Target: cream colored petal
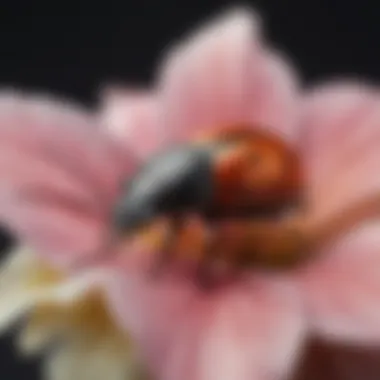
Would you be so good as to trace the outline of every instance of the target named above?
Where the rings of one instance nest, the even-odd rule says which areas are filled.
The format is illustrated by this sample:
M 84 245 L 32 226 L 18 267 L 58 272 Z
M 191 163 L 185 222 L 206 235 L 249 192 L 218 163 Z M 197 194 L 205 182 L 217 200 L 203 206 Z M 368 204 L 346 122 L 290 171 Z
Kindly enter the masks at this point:
M 128 339 L 115 325 L 112 317 L 108 312 L 106 303 L 101 292 L 95 290 L 84 295 L 68 305 L 63 305 L 59 303 L 55 303 L 41 304 L 32 311 L 28 319 L 25 327 L 21 332 L 19 339 L 19 344 L 22 351 L 37 350 L 44 347 L 39 347 L 41 340 L 47 343 L 54 337 L 65 336 L 72 336 L 77 339 L 97 341 L 101 338 L 108 337 L 113 337 L 117 340 L 123 342 L 127 350 L 130 348 Z M 46 330 L 49 330 L 49 336 L 46 336 Z
M 62 322 L 62 318 L 55 318 L 48 313 L 46 315 L 38 311 L 33 311 L 31 317 L 28 318 L 27 321 L 18 334 L 16 343 L 19 350 L 24 356 L 28 356 L 38 354 L 43 350 L 50 346 L 50 344 L 58 338 L 62 336 L 64 330 Z
M 22 286 L 11 289 L 5 294 L 0 295 L 0 332 L 9 327 L 17 319 L 38 305 L 48 303 L 58 303 L 64 305 L 69 305 L 76 299 L 97 285 L 98 273 L 91 273 L 75 278 L 67 279 L 53 286 L 48 286 L 45 284 L 39 284 Z
M 18 248 L 10 253 L 3 261 L 0 271 L 0 333 L 5 329 L 25 312 L 27 311 L 31 304 L 30 292 L 35 290 L 34 280 L 38 277 L 35 275 L 42 271 L 37 260 L 33 256 L 29 250 L 25 248 Z M 41 279 L 41 285 L 47 283 Z
M 30 250 L 24 247 L 18 247 L 10 252 L 4 260 L 2 261 L 0 269 L 0 296 L 15 287 L 19 287 L 33 281 L 37 277 L 44 282 L 57 282 L 61 277 L 58 272 L 51 269 L 48 271 L 46 267 L 36 257 Z
M 64 278 L 60 273 L 48 267 L 35 258 L 31 252 L 26 249 L 18 249 L 10 254 L 10 255 L 5 261 L 0 271 L 0 332 L 5 329 L 17 319 L 27 312 L 40 305 L 53 304 L 59 304 L 63 306 L 67 306 L 99 286 L 100 284 L 107 275 L 105 272 L 95 271 L 71 277 Z
M 44 376 L 47 380 L 70 379 L 76 380 L 99 379 L 117 380 L 122 379 L 142 379 L 142 368 L 134 355 L 134 351 L 128 336 L 118 329 L 108 311 L 103 298 L 99 292 L 86 295 L 67 308 L 60 305 L 49 305 L 39 307 L 33 314 L 28 324 L 30 335 L 43 335 L 43 326 L 47 323 L 55 322 L 55 329 L 50 336 L 60 337 L 54 346 L 55 350 L 50 352 L 45 363 Z
M 25 328 L 21 333 L 19 341 L 24 352 L 33 354 L 44 348 L 48 344 L 54 341 L 55 345 L 50 345 L 50 349 L 56 348 L 47 356 L 44 369 L 44 377 L 48 380 L 71 379 L 75 380 L 98 379 L 116 380 L 121 379 L 143 379 L 143 371 L 135 357 L 132 344 L 128 336 L 116 326 L 101 292 L 95 291 L 85 294 L 69 305 L 65 305 L 54 303 L 44 304 L 34 310 Z M 46 327 L 50 329 L 46 333 Z
M 26 320 L 19 334 L 17 343 L 21 353 L 30 355 L 39 353 L 49 347 L 44 376 L 49 380 L 69 379 L 74 380 L 97 380 L 142 379 L 140 366 L 135 358 L 129 337 L 115 325 L 99 285 L 107 278 L 107 272 L 101 271 L 83 274 L 70 278 L 45 265 L 29 249 L 22 248 L 14 251 L 3 262 L 0 272 L 0 332 L 25 314 Z
M 129 351 L 125 351 L 124 348 L 113 341 L 101 340 L 94 344 L 85 344 L 89 342 L 70 342 L 53 352 L 46 362 L 44 369 L 44 378 L 47 380 L 120 380 L 134 379 L 139 380 L 145 378 L 136 361 Z

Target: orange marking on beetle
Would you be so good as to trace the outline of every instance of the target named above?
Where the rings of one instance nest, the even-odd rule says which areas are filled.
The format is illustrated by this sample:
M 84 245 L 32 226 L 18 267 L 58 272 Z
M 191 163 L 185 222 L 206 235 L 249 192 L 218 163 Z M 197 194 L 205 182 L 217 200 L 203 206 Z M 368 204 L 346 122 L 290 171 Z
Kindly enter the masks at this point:
M 260 205 L 271 207 L 295 201 L 299 197 L 303 182 L 302 171 L 298 155 L 282 140 L 277 136 L 265 130 L 246 126 L 232 126 L 228 128 L 217 129 L 205 135 L 200 139 L 195 139 L 196 143 L 207 144 L 218 142 L 224 142 L 229 143 L 226 148 L 217 153 L 214 160 L 216 184 L 215 197 L 215 207 L 233 209 L 233 208 L 256 207 Z

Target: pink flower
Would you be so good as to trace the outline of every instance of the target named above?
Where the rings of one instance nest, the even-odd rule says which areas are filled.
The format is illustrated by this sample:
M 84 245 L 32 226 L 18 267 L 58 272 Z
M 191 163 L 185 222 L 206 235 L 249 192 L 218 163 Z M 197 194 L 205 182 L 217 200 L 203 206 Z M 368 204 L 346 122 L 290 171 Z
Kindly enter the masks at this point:
M 311 91 L 300 90 L 294 73 L 278 54 L 263 44 L 258 23 L 250 13 L 235 13 L 211 24 L 172 50 L 163 66 L 156 92 L 135 95 L 119 90 L 110 95 L 105 115 L 112 130 L 131 148 L 143 157 L 150 156 L 153 142 L 163 144 L 162 139 L 185 140 L 198 129 L 245 122 L 254 125 L 266 125 L 299 147 L 304 163 L 312 209 L 316 218 L 338 210 L 353 201 L 379 191 L 380 179 L 376 174 L 380 167 L 379 134 L 379 94 L 373 89 L 357 83 L 329 83 Z M 254 270 L 249 278 L 213 294 L 201 294 L 188 282 L 150 281 L 125 275 L 115 279 L 110 295 L 121 322 L 132 331 L 146 352 L 149 362 L 161 379 L 269 379 L 286 376 L 292 368 L 306 334 L 316 334 L 330 340 L 360 343 L 380 343 L 378 294 L 379 224 L 372 223 L 356 230 L 327 250 L 314 262 L 290 272 L 269 274 Z M 135 144 L 141 139 L 148 144 Z M 150 135 L 155 139 L 146 141 Z
M 107 235 L 109 209 L 118 196 L 119 181 L 129 176 L 137 161 L 150 157 L 158 148 L 190 138 L 194 133 L 218 126 L 245 122 L 252 126 L 265 125 L 298 149 L 303 161 L 306 176 L 310 214 L 316 219 L 336 213 L 348 204 L 378 193 L 380 184 L 380 151 L 377 137 L 380 118 L 380 99 L 377 89 L 354 83 L 331 83 L 309 91 L 301 91 L 287 62 L 263 43 L 258 21 L 250 12 L 238 11 L 218 19 L 172 50 L 163 66 L 155 91 L 126 91 L 119 89 L 108 93 L 103 116 L 108 128 L 107 134 L 89 115 L 52 103 L 45 105 L 37 100 L 5 96 L 0 102 L 0 168 L 1 188 L 0 207 L 2 220 L 45 259 L 60 267 L 76 268 L 80 264 L 89 264 Z M 113 275 L 107 284 L 109 299 L 120 324 L 133 335 L 153 373 L 159 379 L 172 380 L 275 379 L 287 377 L 299 358 L 300 348 L 308 335 L 318 335 L 330 340 L 370 345 L 380 343 L 379 292 L 380 245 L 379 224 L 373 221 L 362 225 L 325 248 L 313 261 L 288 271 L 270 272 L 254 269 L 235 283 L 208 293 L 202 292 L 186 279 L 168 276 L 152 281 L 138 262 L 127 259 L 135 252 L 129 252 L 121 262 L 116 252 L 106 252 L 110 262 L 114 261 Z

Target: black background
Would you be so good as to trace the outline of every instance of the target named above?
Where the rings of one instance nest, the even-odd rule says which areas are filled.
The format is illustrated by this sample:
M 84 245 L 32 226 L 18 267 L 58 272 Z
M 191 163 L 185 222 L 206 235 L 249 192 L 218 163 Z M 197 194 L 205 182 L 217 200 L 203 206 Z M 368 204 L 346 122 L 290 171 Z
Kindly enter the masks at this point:
M 199 0 L 185 1 L 146 0 L 132 1 L 125 0 L 113 1 L 44 1 L 18 0 L 8 1 L 0 0 L 0 85 L 42 90 L 64 95 L 91 105 L 96 101 L 96 92 L 100 84 L 118 81 L 148 84 L 151 80 L 154 68 L 164 47 L 197 23 L 233 2 Z M 281 48 L 290 54 L 298 66 L 306 84 L 338 74 L 361 76 L 377 81 L 380 77 L 380 2 L 365 0 L 263 0 L 250 3 L 259 9 L 265 18 L 269 37 Z M 5 338 L 0 342 L 0 377 L 5 380 L 12 379 L 38 379 L 37 363 L 19 360 L 13 351 L 10 338 Z M 9 241 L 4 239 L 3 246 Z

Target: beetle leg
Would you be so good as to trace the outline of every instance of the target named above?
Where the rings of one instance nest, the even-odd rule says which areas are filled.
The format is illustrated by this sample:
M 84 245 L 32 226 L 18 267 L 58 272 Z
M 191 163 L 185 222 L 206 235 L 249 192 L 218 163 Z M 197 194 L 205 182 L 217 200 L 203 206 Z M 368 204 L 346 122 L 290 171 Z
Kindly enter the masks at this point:
M 206 246 L 196 274 L 198 283 L 201 289 L 209 289 L 215 281 L 215 271 L 217 265 L 221 262 L 225 262 L 229 277 L 234 275 L 236 271 L 247 267 L 258 266 L 265 266 L 273 268 L 281 268 L 294 265 L 306 255 L 307 257 L 307 246 L 302 228 L 300 228 L 297 218 L 281 221 L 259 220 L 247 220 L 237 221 L 229 225 L 221 226 L 214 230 L 206 242 Z
M 235 259 L 236 263 L 239 267 L 256 266 L 266 266 L 274 268 L 286 267 L 297 263 L 305 254 L 307 247 L 302 227 L 299 223 L 297 217 L 290 217 L 292 218 L 278 221 L 254 219 L 240 222 L 238 222 L 230 232 L 224 235 L 234 236 L 234 240 L 233 249 L 235 253 Z
M 159 276 L 162 272 L 163 268 L 169 263 L 173 257 L 173 247 L 179 232 L 182 229 L 184 221 L 181 217 L 176 217 L 169 219 L 169 224 L 165 235 L 163 244 L 157 257 L 153 264 L 151 271 L 152 276 L 155 277 Z

